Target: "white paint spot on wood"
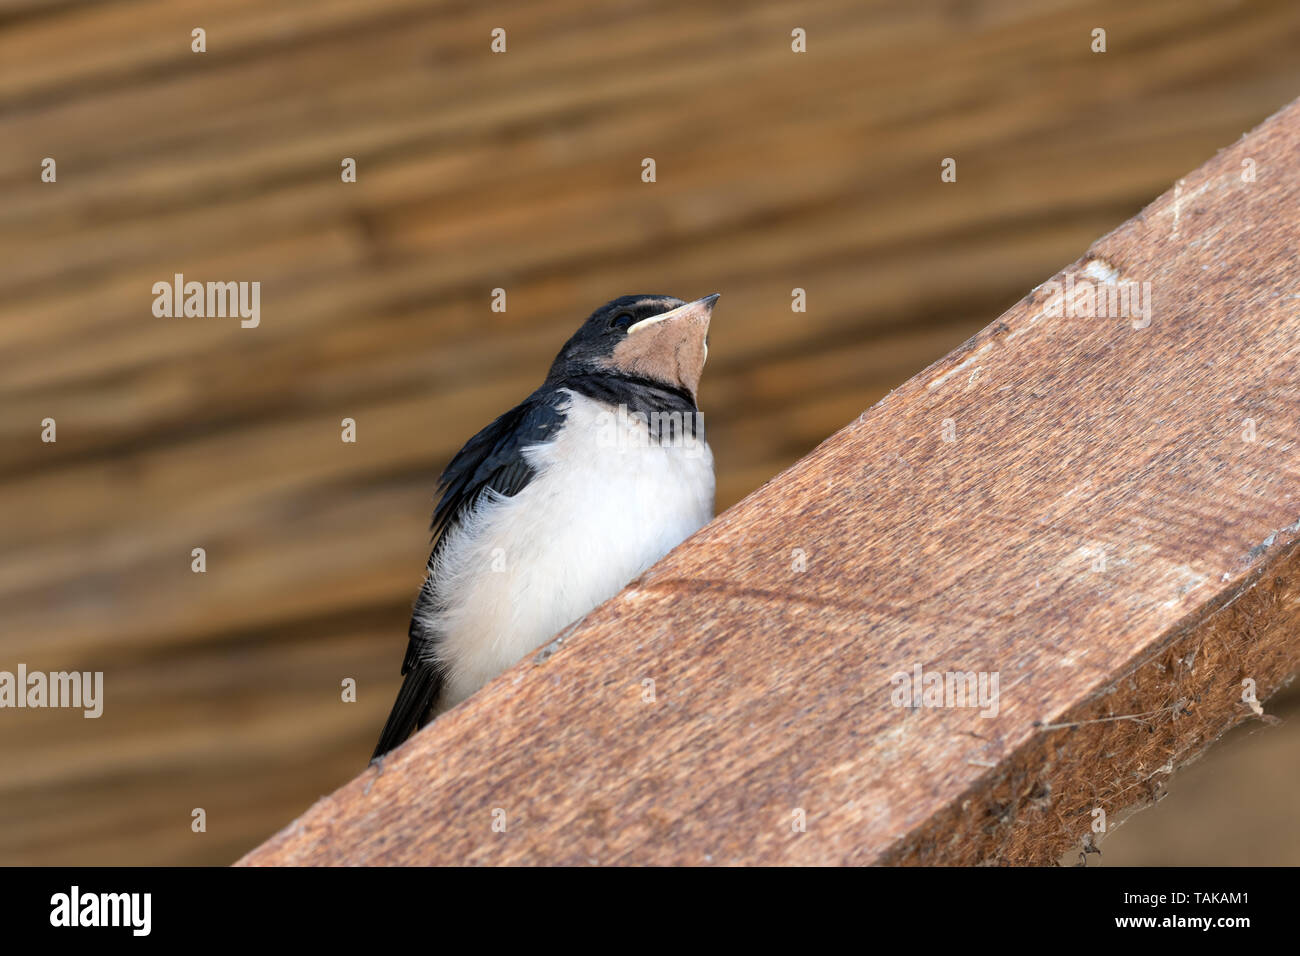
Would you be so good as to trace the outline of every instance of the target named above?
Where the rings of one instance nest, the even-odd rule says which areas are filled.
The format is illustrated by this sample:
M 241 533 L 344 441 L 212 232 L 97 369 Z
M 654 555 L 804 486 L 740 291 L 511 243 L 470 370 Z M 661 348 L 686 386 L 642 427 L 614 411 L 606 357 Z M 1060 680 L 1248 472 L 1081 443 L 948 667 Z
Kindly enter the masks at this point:
M 951 369 L 937 377 L 927 384 L 927 388 L 933 388 L 940 384 L 952 375 L 965 369 L 972 365 L 978 358 L 983 353 L 991 349 L 993 342 L 985 343 L 969 357 Z
M 1107 261 L 1101 258 L 1095 258 L 1088 261 L 1081 271 L 1084 276 L 1096 281 L 1112 285 L 1116 284 L 1119 278 L 1119 271 Z

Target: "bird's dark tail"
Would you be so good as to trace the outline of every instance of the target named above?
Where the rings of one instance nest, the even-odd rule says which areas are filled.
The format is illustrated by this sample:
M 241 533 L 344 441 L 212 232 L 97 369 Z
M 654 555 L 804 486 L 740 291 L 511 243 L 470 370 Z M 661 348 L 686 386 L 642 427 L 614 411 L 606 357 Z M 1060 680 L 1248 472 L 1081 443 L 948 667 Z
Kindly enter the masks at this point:
M 422 720 L 434 701 L 442 684 L 442 673 L 437 663 L 417 663 L 409 668 L 371 759 L 377 759 L 404 742 L 418 726 L 422 725 Z

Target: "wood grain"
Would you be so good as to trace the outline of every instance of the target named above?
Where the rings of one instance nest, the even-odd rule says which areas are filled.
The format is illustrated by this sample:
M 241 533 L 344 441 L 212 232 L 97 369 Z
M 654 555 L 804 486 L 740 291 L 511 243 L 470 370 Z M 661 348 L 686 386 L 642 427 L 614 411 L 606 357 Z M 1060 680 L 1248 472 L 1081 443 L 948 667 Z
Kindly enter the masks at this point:
M 1094 809 L 1115 819 L 1150 796 L 1154 782 L 1252 714 L 1241 682 L 1252 679 L 1262 701 L 1300 666 L 1300 299 L 1294 279 L 1300 258 L 1293 210 L 1300 207 L 1300 100 L 1197 170 L 1061 273 L 1106 284 L 1151 283 L 1150 317 L 1054 315 L 1049 287 L 1040 287 L 964 345 L 900 387 L 787 471 L 723 515 L 536 658 L 518 666 L 244 858 L 244 864 L 501 864 L 1052 863 L 1072 844 L 1090 840 Z M 997 715 L 964 706 L 897 707 L 891 675 L 916 668 L 1001 675 Z

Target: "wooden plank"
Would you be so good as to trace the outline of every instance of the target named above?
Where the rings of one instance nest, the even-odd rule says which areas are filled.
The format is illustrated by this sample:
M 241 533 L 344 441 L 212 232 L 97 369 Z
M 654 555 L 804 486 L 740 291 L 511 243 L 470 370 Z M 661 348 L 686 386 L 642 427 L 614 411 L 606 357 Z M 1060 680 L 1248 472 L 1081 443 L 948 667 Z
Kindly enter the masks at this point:
M 895 391 L 792 468 L 722 516 L 533 660 L 523 662 L 245 857 L 242 864 L 504 863 L 1047 863 L 1088 834 L 1096 807 L 1115 817 L 1147 796 L 1152 780 L 1198 753 L 1227 728 L 1252 716 L 1241 681 L 1253 680 L 1262 701 L 1300 666 L 1300 305 L 1293 279 L 1300 261 L 1293 221 L 1276 211 L 1300 206 L 1300 100 L 1190 175 L 1063 272 L 1103 290 L 1134 284 L 1150 296 L 1150 317 L 1053 315 L 1050 287 L 1038 288 L 969 342 Z M 894 675 L 916 669 L 999 675 L 995 714 L 961 706 L 896 706 Z M 1242 176 L 1249 158 L 1259 178 Z

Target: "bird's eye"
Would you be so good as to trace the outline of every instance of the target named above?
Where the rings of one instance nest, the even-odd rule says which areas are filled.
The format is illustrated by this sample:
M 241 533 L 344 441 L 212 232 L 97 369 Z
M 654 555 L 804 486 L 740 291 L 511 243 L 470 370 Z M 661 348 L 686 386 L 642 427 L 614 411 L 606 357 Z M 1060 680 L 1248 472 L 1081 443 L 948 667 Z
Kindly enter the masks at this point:
M 630 312 L 623 311 L 619 313 L 612 318 L 610 322 L 610 329 L 617 328 L 626 331 L 635 321 L 635 316 Z

